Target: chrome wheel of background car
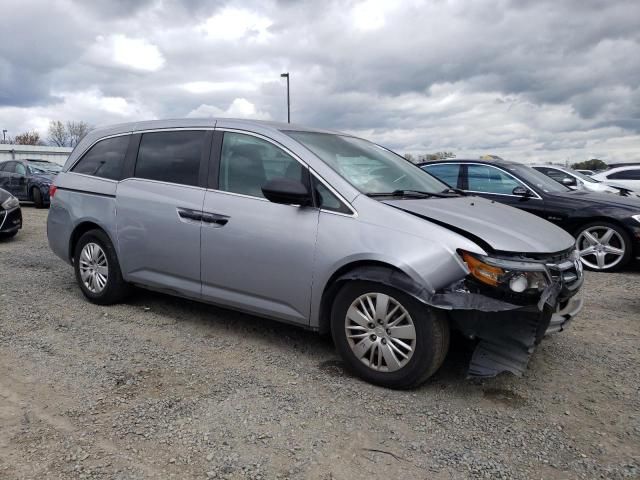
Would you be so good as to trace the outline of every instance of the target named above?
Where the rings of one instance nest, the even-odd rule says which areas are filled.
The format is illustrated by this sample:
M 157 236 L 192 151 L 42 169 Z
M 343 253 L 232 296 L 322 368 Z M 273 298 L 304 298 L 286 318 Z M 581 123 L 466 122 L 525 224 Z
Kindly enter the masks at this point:
M 367 293 L 355 299 L 350 306 L 345 317 L 345 327 L 348 343 L 355 356 L 363 363 L 371 369 L 384 372 L 392 372 L 403 368 L 409 361 L 414 354 L 416 343 L 416 330 L 412 319 L 407 310 L 396 300 L 388 295 L 380 293 Z
M 82 249 L 79 260 L 79 267 L 80 273 L 84 286 L 91 292 L 98 295 L 106 287 L 108 278 L 108 262 L 104 251 L 97 243 L 87 243 Z
M 578 237 L 577 242 L 577 247 L 583 264 L 595 270 L 600 270 L 612 268 L 622 261 L 625 254 L 626 248 L 625 242 L 621 235 L 613 229 L 605 226 L 593 226 L 582 231 Z

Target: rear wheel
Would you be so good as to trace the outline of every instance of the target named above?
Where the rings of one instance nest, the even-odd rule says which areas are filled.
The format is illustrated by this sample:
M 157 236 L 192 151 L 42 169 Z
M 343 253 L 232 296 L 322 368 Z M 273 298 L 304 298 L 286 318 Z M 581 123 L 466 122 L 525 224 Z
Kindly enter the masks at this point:
M 43 208 L 44 204 L 41 191 L 36 187 L 35 186 L 32 190 L 32 197 L 36 208 Z
M 617 225 L 605 222 L 592 223 L 581 228 L 576 236 L 577 240 L 576 243 L 583 265 L 590 270 L 606 272 L 620 269 L 627 265 L 631 259 L 632 253 L 631 241 L 626 231 Z
M 447 353 L 449 344 L 449 327 L 445 318 L 438 312 L 430 308 L 404 292 L 378 283 L 365 281 L 353 281 L 345 284 L 336 296 L 332 311 L 332 334 L 336 347 L 350 371 L 367 381 L 384 387 L 401 389 L 416 387 L 433 375 L 441 365 Z
M 106 305 L 117 303 L 123 300 L 129 292 L 129 285 L 123 280 L 115 250 L 107 235 L 101 230 L 94 229 L 85 233 L 79 239 L 75 249 L 74 258 L 74 267 L 77 281 L 84 295 L 92 302 L 97 304 Z

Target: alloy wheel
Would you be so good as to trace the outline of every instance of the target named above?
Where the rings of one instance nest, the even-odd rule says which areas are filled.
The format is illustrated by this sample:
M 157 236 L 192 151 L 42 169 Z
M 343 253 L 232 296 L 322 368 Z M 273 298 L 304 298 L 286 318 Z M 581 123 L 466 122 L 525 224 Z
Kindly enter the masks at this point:
M 102 248 L 97 244 L 92 242 L 86 244 L 83 248 L 80 255 L 79 264 L 80 276 L 85 287 L 91 292 L 95 294 L 101 293 L 107 285 L 108 277 L 108 264 L 106 255 Z
M 408 311 L 395 299 L 388 295 L 380 293 L 367 293 L 355 299 L 350 306 L 345 317 L 345 329 L 348 343 L 353 353 L 360 361 L 373 370 L 385 372 L 392 372 L 403 368 L 410 360 L 414 353 L 416 345 L 416 332 L 414 323 Z
M 583 264 L 595 270 L 602 270 L 609 269 L 617 265 L 624 257 L 626 250 L 625 242 L 621 235 L 613 229 L 605 226 L 593 226 L 582 231 L 577 239 L 577 247 Z

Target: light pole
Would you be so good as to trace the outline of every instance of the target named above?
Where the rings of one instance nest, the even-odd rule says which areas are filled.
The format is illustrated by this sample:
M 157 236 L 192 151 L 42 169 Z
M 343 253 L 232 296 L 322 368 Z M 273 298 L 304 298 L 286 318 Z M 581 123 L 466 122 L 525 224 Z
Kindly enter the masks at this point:
M 290 78 L 289 77 L 289 73 L 287 72 L 288 73 L 283 73 L 279 76 L 286 78 L 287 82 L 287 123 L 290 123 L 290 87 L 289 82 Z
M 6 142 L 6 134 L 7 130 L 5 129 L 2 130 L 3 134 L 3 144 L 7 143 Z

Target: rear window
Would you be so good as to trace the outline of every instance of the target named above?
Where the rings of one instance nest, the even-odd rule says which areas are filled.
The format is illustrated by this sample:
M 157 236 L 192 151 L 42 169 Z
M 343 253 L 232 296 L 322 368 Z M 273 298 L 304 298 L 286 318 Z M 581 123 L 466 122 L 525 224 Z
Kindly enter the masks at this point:
M 130 137 L 129 135 L 124 135 L 105 139 L 100 141 L 93 146 L 71 170 L 72 172 L 115 180 L 121 180 L 122 168 Z
M 640 180 L 640 169 L 632 169 L 628 170 L 624 170 L 613 173 L 607 176 L 608 179 L 631 180 Z
M 199 172 L 201 159 L 205 145 L 205 131 L 172 131 L 168 132 L 156 132 L 142 134 L 135 170 L 135 177 L 179 184 L 194 186 L 198 185 Z

